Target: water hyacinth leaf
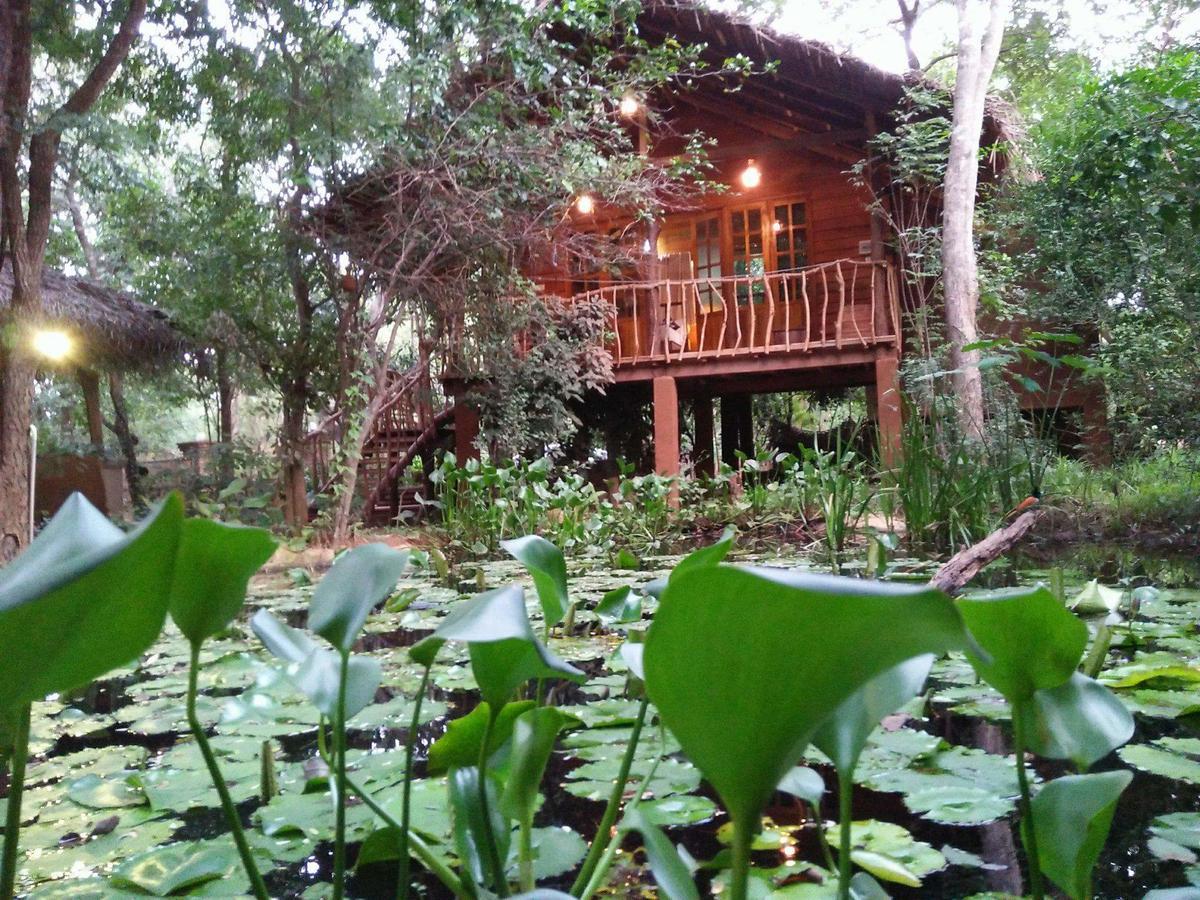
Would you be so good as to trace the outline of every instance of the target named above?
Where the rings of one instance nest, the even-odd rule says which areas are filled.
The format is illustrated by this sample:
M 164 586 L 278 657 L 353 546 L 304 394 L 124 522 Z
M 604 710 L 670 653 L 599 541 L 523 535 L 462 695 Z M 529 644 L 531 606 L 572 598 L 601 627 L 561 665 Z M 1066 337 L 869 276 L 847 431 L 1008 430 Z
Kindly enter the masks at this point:
M 478 764 L 482 740 L 492 708 L 484 702 L 477 705 L 469 714 L 449 722 L 446 732 L 430 747 L 428 758 L 428 770 L 431 775 L 441 774 L 453 767 L 464 767 Z M 489 738 L 488 759 L 512 737 L 514 723 L 518 717 L 535 706 L 534 701 L 518 701 L 507 704 L 499 710 Z
M 251 618 L 251 628 L 270 652 L 288 664 L 285 671 L 289 681 L 326 717 L 333 718 L 337 702 L 341 661 L 337 653 L 321 646 L 307 634 L 280 621 L 267 610 L 260 610 Z M 352 656 L 348 662 L 346 717 L 350 718 L 371 703 L 382 679 L 382 670 L 379 662 L 372 657 Z
M 714 566 L 722 563 L 732 549 L 736 532 L 730 525 L 713 544 L 697 549 L 680 560 L 667 577 L 656 579 L 647 584 L 644 589 L 646 593 L 655 598 L 659 598 L 670 581 L 693 570 Z
M 456 850 L 472 880 L 479 885 L 488 885 L 489 877 L 485 812 L 480 801 L 479 769 L 473 766 L 452 769 L 449 775 L 448 783 L 453 822 L 453 833 Z M 495 779 L 489 774 L 485 785 L 488 799 L 487 810 L 500 859 L 507 859 L 511 835 L 510 826 L 498 809 Z
M 122 532 L 80 494 L 72 494 L 24 553 L 0 571 L 0 710 L 9 709 L 56 692 L 81 686 L 142 653 L 159 636 L 167 613 L 173 565 L 183 519 L 183 501 L 177 493 L 170 494 L 154 512 L 128 533 Z
M 828 757 L 839 772 L 848 773 L 853 770 L 866 744 L 868 737 L 885 717 L 919 694 L 927 678 L 934 659 L 932 654 L 924 654 L 903 662 L 877 675 L 844 700 L 813 735 L 812 743 Z
M 418 661 L 432 658 L 431 654 L 447 640 L 468 643 L 473 672 L 483 700 L 499 709 L 508 701 L 517 687 L 529 679 L 558 677 L 576 681 L 586 680 L 584 674 L 549 651 L 533 632 L 525 607 L 524 589 L 517 584 L 488 591 L 454 606 L 432 635 L 415 645 L 410 654 Z
M 850 892 L 852 900 L 889 900 L 889 896 L 883 888 L 867 872 L 857 872 L 850 880 Z
M 519 821 L 531 821 L 538 802 L 539 788 L 549 759 L 561 730 L 577 720 L 553 707 L 540 707 L 525 711 L 514 722 L 512 733 L 512 749 L 509 761 L 509 769 L 499 801 L 501 812 L 509 818 Z
M 911 657 L 963 647 L 967 640 L 959 614 L 950 599 L 935 589 L 772 570 L 718 566 L 690 571 L 670 581 L 648 635 L 644 656 L 647 690 L 668 729 L 717 790 L 731 816 L 748 828 L 758 821 L 759 812 L 790 768 L 797 763 L 814 732 L 842 701 L 871 678 Z
M 622 659 L 633 675 L 644 682 L 644 653 L 645 645 L 641 643 L 633 643 L 628 641 L 621 645 L 619 652 Z
M 549 541 L 537 535 L 525 536 L 500 542 L 500 547 L 524 565 L 532 577 L 542 610 L 544 622 L 549 626 L 557 625 L 564 618 L 569 602 L 565 561 L 561 550 Z
M 309 628 L 327 640 L 342 653 L 349 652 L 370 611 L 390 594 L 406 568 L 409 557 L 408 552 L 396 550 L 383 544 L 375 543 L 353 548 L 340 555 L 314 590 L 308 618 Z
M 1011 701 L 1031 699 L 1036 691 L 1056 687 L 1067 681 L 1075 670 L 1087 645 L 1088 633 L 1086 624 L 1066 608 L 1044 586 L 1028 590 L 1003 591 L 977 597 L 959 598 L 957 605 L 972 636 L 987 656 L 981 656 L 968 647 L 968 657 L 980 676 Z
M 1069 759 L 1079 770 L 1084 771 L 1128 741 L 1134 733 L 1134 720 L 1127 708 L 1109 689 L 1077 671 L 1068 681 L 1057 687 L 1038 691 L 1027 703 L 1029 707 L 1027 740 L 1031 750 L 1039 756 L 1052 759 Z
M 605 593 L 595 608 L 595 612 L 600 619 L 607 624 L 624 624 L 640 621 L 642 616 L 642 602 L 641 595 L 630 586 L 626 585 Z
M 188 892 L 205 883 L 226 877 L 240 864 L 232 843 L 214 843 L 201 845 L 181 843 L 163 846 L 131 858 L 118 867 L 112 875 L 112 882 L 119 887 L 136 889 L 153 896 L 165 897 Z
M 185 520 L 182 525 L 172 584 L 169 610 L 173 621 L 188 640 L 197 645 L 225 628 L 242 607 L 250 577 L 271 557 L 277 545 L 270 533 L 263 529 L 193 518 Z
M 1098 580 L 1093 579 L 1073 598 L 1069 601 L 1068 606 L 1079 614 L 1092 615 L 1117 612 L 1125 595 L 1124 590 L 1099 584 Z
M 1132 773 L 1126 770 L 1061 777 L 1048 783 L 1032 800 L 1032 812 L 1042 872 L 1073 900 L 1083 900 L 1091 896 L 1091 875 L 1107 837 L 1118 799 L 1132 779 Z
M 824 781 L 818 772 L 811 768 L 802 766 L 797 766 L 790 770 L 779 783 L 777 789 L 795 796 L 815 807 L 818 806 L 825 791 Z
M 640 833 L 652 874 L 663 895 L 671 900 L 699 900 L 699 894 L 695 885 L 692 873 L 672 843 L 657 825 L 646 816 L 639 807 L 635 806 L 627 811 L 620 826 L 622 830 L 632 830 Z

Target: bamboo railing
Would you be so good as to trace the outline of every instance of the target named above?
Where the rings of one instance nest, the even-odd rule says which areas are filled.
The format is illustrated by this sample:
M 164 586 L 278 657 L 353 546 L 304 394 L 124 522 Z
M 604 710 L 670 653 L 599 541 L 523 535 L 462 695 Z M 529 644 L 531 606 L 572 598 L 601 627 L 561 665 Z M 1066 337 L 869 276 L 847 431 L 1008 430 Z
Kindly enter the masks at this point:
M 614 283 L 575 296 L 572 301 L 599 300 L 610 308 L 608 347 L 617 365 L 706 360 L 725 357 L 864 348 L 896 343 L 899 332 L 899 313 L 895 274 L 888 262 L 856 259 L 843 259 L 798 269 L 750 275 Z

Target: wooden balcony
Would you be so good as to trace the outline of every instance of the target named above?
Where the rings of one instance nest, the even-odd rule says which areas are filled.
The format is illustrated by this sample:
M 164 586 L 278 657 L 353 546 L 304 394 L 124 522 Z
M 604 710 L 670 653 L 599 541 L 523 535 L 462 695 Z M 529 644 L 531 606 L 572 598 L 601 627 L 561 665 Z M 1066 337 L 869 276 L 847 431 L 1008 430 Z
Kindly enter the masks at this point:
M 628 282 L 606 285 L 574 296 L 573 301 L 600 300 L 610 308 L 607 348 L 611 351 L 619 380 L 635 380 L 641 371 L 702 370 L 708 362 L 721 369 L 736 360 L 771 362 L 755 368 L 785 368 L 837 362 L 841 356 L 861 360 L 883 347 L 896 347 L 900 331 L 896 274 L 887 262 L 856 259 L 843 259 L 798 269 L 751 275 Z

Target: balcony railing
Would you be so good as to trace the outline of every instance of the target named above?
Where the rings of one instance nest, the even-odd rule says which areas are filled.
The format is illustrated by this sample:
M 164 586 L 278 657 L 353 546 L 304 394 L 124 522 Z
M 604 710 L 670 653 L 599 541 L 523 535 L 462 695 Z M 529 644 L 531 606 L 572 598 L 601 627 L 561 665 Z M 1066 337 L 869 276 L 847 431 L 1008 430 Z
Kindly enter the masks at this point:
M 899 332 L 898 294 L 894 269 L 886 262 L 845 259 L 794 270 L 713 278 L 666 279 L 606 285 L 574 296 L 573 300 L 598 299 L 610 307 L 608 346 L 617 366 L 703 360 L 726 357 L 865 348 L 896 343 Z

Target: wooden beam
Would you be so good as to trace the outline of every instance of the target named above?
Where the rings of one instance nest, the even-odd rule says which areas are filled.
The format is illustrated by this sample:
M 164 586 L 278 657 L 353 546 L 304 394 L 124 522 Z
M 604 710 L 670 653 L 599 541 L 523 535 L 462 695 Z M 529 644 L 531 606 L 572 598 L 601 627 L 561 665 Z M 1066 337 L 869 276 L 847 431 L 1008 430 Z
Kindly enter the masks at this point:
M 798 151 L 831 148 L 841 150 L 847 155 L 851 154 L 861 158 L 861 151 L 854 151 L 851 147 L 839 148 L 834 145 L 858 142 L 865 143 L 869 136 L 866 129 L 860 128 L 802 134 L 790 138 L 753 142 L 741 142 L 734 144 L 723 143 L 710 150 L 707 155 L 709 160 L 718 161 L 745 156 L 763 157 L 777 153 L 791 153 Z
M 658 475 L 675 478 L 680 474 L 680 440 L 678 395 L 674 378 L 669 376 L 659 376 L 653 380 L 653 417 L 655 470 Z M 673 507 L 678 507 L 678 487 L 673 487 L 670 502 Z
M 764 375 L 819 368 L 874 364 L 877 355 L 872 349 L 831 350 L 788 353 L 784 352 L 752 356 L 730 356 L 664 363 L 660 362 L 641 365 L 621 365 L 616 368 L 615 379 L 618 383 L 627 382 L 648 381 L 667 374 L 679 380 L 694 378 L 715 378 L 751 374 Z

